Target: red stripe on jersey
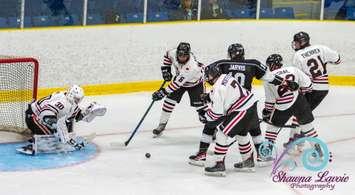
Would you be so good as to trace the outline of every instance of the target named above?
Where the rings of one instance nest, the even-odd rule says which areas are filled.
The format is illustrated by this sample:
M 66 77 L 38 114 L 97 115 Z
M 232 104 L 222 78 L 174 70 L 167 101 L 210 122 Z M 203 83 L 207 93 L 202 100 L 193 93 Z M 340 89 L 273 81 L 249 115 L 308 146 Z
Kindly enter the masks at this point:
M 243 97 L 233 104 L 229 110 L 228 109 L 228 113 L 230 113 L 238 109 L 248 101 L 253 95 L 254 94 L 250 93 L 248 95 Z
M 228 134 L 239 121 L 245 116 L 246 112 L 245 110 L 243 111 L 242 111 L 235 116 L 233 120 L 229 123 L 227 125 L 223 131 L 224 134 L 227 135 L 228 135 Z
M 38 118 L 34 115 L 32 115 L 32 119 L 33 121 L 42 132 L 47 135 L 51 134 L 51 133 L 46 126 L 42 125 L 38 120 Z

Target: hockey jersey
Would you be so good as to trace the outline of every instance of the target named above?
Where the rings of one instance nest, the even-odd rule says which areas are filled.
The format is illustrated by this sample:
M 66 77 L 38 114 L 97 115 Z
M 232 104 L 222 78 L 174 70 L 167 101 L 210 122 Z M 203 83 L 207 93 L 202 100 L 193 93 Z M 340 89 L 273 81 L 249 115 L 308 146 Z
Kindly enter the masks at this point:
M 339 53 L 325 46 L 321 45 L 313 45 L 297 51 L 294 56 L 293 63 L 294 65 L 305 73 L 312 79 L 313 85 L 313 90 L 329 90 L 328 81 L 328 75 L 326 67 L 327 63 L 331 63 L 338 64 L 341 62 Z
M 246 59 L 241 61 L 237 61 L 224 59 L 225 60 L 219 60 L 210 65 L 217 65 L 220 69 L 223 74 L 227 74 L 231 73 L 239 83 L 240 84 L 245 88 L 249 90 L 251 90 L 252 86 L 252 82 L 254 77 L 259 80 L 263 80 L 269 82 L 273 81 L 276 78 L 268 71 L 267 67 L 257 60 L 253 59 Z
M 57 92 L 43 98 L 32 103 L 31 104 L 31 108 L 34 114 L 34 119 L 39 126 L 43 128 L 42 130 L 50 134 L 50 132 L 45 124 L 44 118 L 47 116 L 54 116 L 57 118 L 57 122 L 56 129 L 62 141 L 64 142 L 68 141 L 68 135 L 66 126 L 65 122 L 69 119 L 75 117 L 79 113 L 80 109 L 77 105 L 71 104 L 67 99 L 65 92 Z
M 177 60 L 176 52 L 176 48 L 171 50 L 167 51 L 165 55 L 164 54 L 163 66 L 173 66 L 175 70 L 176 75 L 173 80 L 166 88 L 166 92 L 170 93 L 180 88 L 181 87 L 192 87 L 198 85 L 201 81 L 202 83 L 203 75 L 203 65 L 196 60 L 196 58 L 193 53 L 190 53 L 190 57 L 188 61 L 184 64 L 180 64 Z
M 280 110 L 285 110 L 292 106 L 299 94 L 299 90 L 293 91 L 289 91 L 286 87 L 282 86 L 276 86 L 272 84 L 264 82 L 265 96 L 265 108 L 268 110 L 273 110 L 274 108 Z M 312 84 L 311 80 L 307 75 L 297 68 L 293 67 L 284 67 L 271 72 L 285 79 L 295 81 L 299 86 L 301 90 L 307 91 L 312 89 Z
M 215 121 L 219 118 L 223 116 L 227 115 L 235 111 L 242 111 L 246 110 L 252 106 L 257 100 L 254 94 L 241 86 L 235 78 L 230 74 L 222 74 L 217 80 L 212 89 L 210 93 L 211 104 L 209 109 L 206 111 L 208 121 Z

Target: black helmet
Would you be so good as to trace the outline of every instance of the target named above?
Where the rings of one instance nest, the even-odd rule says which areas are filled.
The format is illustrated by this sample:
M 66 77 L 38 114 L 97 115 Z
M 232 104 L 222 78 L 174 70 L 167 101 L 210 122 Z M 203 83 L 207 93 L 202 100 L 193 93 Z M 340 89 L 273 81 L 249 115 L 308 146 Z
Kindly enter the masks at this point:
M 218 65 L 216 64 L 212 64 L 204 68 L 204 77 L 205 81 L 212 85 L 214 84 L 214 80 L 215 78 L 220 76 L 221 75 L 221 71 Z
M 308 46 L 310 46 L 310 38 L 308 34 L 308 33 L 302 31 L 297 33 L 293 36 L 292 48 L 296 51 L 304 48 Z M 296 43 L 300 44 L 299 45 L 299 47 L 296 47 Z
M 229 56 L 231 60 L 244 60 L 244 48 L 241 44 L 237 43 L 235 43 L 233 44 L 228 47 L 228 56 Z
M 191 50 L 190 44 L 186 42 L 180 42 L 177 48 L 177 56 L 189 55 Z
M 283 60 L 281 55 L 277 54 L 273 54 L 271 55 L 267 58 L 266 63 L 270 70 L 271 71 L 281 68 L 283 66 L 282 62 Z

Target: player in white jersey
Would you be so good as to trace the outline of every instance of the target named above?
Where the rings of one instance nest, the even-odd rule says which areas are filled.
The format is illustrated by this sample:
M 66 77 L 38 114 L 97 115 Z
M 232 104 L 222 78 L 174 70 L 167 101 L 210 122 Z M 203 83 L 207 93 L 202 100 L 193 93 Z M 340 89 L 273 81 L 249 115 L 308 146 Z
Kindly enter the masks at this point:
M 158 127 L 153 130 L 154 137 L 160 136 L 165 128 L 175 105 L 179 103 L 184 93 L 187 91 L 189 95 L 190 99 L 190 105 L 195 108 L 199 115 L 200 122 L 205 122 L 204 114 L 206 107 L 202 101 L 200 95 L 204 92 L 203 79 L 203 65 L 197 61 L 191 50 L 189 43 L 181 42 L 176 49 L 173 49 L 166 52 L 161 70 L 162 70 L 162 75 L 165 81 L 171 81 L 169 85 L 165 88 L 160 89 L 152 94 L 152 99 L 156 101 L 162 99 L 166 96 L 162 107 L 162 111 Z M 171 72 L 171 67 L 173 66 L 176 74 L 173 79 L 173 75 Z
M 294 35 L 292 45 L 293 49 L 297 52 L 294 55 L 293 64 L 298 68 L 308 75 L 311 79 L 313 84 L 313 90 L 310 92 L 305 94 L 306 99 L 310 104 L 312 110 L 314 110 L 321 102 L 328 93 L 329 88 L 328 83 L 328 75 L 326 66 L 328 63 L 337 64 L 341 62 L 340 56 L 337 52 L 333 50 L 328 47 L 321 45 L 310 45 L 310 39 L 309 35 L 305 32 L 299 32 Z
M 317 137 L 317 132 L 314 128 L 312 122 L 314 119 L 311 108 L 305 97 L 300 91 L 308 91 L 312 90 L 312 81 L 308 76 L 296 67 L 282 67 L 282 64 L 280 60 L 281 56 L 278 54 L 274 54 L 268 57 L 267 64 L 272 72 L 273 73 L 285 79 L 295 81 L 299 86 L 301 90 L 291 91 L 283 86 L 275 86 L 268 83 L 264 83 L 265 93 L 265 107 L 263 110 L 263 118 L 268 121 L 267 129 L 265 135 L 265 137 L 269 142 L 274 143 L 277 137 L 278 133 L 280 127 L 284 126 L 287 121 L 293 116 L 297 118 L 300 126 L 300 130 L 303 135 L 309 137 Z M 320 156 L 324 155 L 323 154 L 318 144 L 313 145 Z
M 54 137 L 63 144 L 67 144 L 76 149 L 80 149 L 85 146 L 83 142 L 77 142 L 76 137 L 72 137 L 73 125 L 74 120 L 78 121 L 83 120 L 90 123 L 96 116 L 100 116 L 105 115 L 106 109 L 95 102 L 93 102 L 87 107 L 83 109 L 79 108 L 79 104 L 84 97 L 84 92 L 82 88 L 76 85 L 72 85 L 67 91 L 57 92 L 31 103 L 26 111 L 26 119 L 25 117 L 26 124 L 34 136 L 44 135 L 43 137 L 49 136 L 51 139 Z M 20 149 L 19 151 L 24 153 L 31 154 L 37 153 L 34 147 L 36 140 L 32 139 L 30 144 Z
M 230 144 L 228 142 L 228 137 L 235 138 L 238 142 L 240 152 L 243 161 L 241 163 L 237 163 L 233 166 L 239 171 L 253 171 L 255 168 L 253 153 L 253 149 L 248 136 L 247 135 L 250 130 L 258 126 L 257 99 L 253 93 L 242 87 L 234 77 L 230 74 L 221 74 L 221 71 L 217 65 L 211 65 L 205 68 L 205 80 L 210 84 L 214 86 L 208 96 L 211 103 L 210 107 L 206 113 L 207 121 L 204 128 L 217 128 L 216 138 L 216 142 L 214 150 L 213 159 L 215 164 L 209 167 L 205 167 L 205 175 L 225 176 L 225 165 L 224 160 Z

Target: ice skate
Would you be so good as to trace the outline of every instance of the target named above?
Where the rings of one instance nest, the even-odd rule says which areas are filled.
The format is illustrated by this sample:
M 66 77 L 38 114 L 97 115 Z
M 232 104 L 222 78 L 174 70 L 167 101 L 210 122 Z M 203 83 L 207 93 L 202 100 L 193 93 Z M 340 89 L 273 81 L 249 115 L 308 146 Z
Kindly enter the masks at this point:
M 158 127 L 153 130 L 153 138 L 155 138 L 160 137 L 165 129 L 165 128 L 167 124 L 168 123 L 160 123 Z
M 241 172 L 255 172 L 255 164 L 254 160 L 253 155 L 250 155 L 250 157 L 244 161 L 237 163 L 234 164 L 234 167 L 236 171 Z
M 206 159 L 206 152 L 202 152 L 201 151 L 197 152 L 195 155 L 191 155 L 189 158 L 189 164 L 191 165 L 203 167 L 205 163 Z
M 205 170 L 205 175 L 211 176 L 224 177 L 226 176 L 225 167 L 224 161 L 219 161 L 212 167 L 206 167 Z

